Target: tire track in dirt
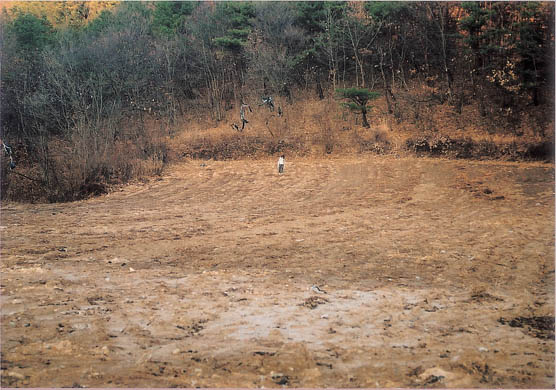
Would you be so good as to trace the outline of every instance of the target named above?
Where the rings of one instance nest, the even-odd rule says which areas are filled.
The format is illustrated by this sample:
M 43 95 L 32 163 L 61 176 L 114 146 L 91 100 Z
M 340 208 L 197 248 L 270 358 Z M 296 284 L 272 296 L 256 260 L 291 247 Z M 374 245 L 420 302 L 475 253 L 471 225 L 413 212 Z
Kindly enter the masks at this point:
M 274 160 L 214 162 L 191 161 L 170 167 L 159 179 L 127 186 L 107 195 L 85 201 L 56 205 L 2 204 L 2 386 L 31 386 L 222 387 L 285 386 L 306 387 L 549 387 L 554 385 L 554 341 L 534 337 L 525 329 L 507 326 L 498 319 L 554 316 L 554 174 L 553 165 L 478 162 L 380 157 L 287 160 L 285 175 L 278 177 Z M 328 293 L 319 295 L 308 289 L 315 283 Z

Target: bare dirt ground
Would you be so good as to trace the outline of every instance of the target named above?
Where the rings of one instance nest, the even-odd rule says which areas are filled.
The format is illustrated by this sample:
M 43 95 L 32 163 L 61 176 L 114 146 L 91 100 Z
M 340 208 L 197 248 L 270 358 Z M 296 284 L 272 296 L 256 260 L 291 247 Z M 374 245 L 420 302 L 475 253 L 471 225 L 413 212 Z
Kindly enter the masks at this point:
M 66 204 L 2 204 L 1 322 L 3 387 L 198 387 L 417 387 L 554 388 L 554 168 L 553 164 L 467 161 L 362 156 L 328 159 L 287 159 L 285 175 L 277 176 L 274 159 L 251 161 L 189 161 L 170 167 L 163 177 L 145 184 L 135 184 L 98 198 Z M 311 285 L 318 285 L 325 293 L 310 291 Z

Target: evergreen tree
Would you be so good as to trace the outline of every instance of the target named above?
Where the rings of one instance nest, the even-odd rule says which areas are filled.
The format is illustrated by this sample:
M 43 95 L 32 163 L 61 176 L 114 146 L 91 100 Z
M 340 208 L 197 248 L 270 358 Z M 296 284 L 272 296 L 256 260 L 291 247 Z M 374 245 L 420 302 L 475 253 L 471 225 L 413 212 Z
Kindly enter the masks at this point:
M 530 93 L 534 105 L 538 105 L 540 101 L 540 88 L 550 77 L 551 68 L 549 63 L 550 53 L 554 56 L 554 41 L 549 38 L 549 14 L 543 11 L 539 2 L 527 2 L 518 4 L 518 9 L 520 13 L 519 21 L 515 23 L 518 38 L 515 46 L 517 54 L 519 55 L 517 70 L 520 76 L 521 86 L 522 90 Z
M 362 126 L 368 128 L 369 126 L 367 115 L 368 111 L 371 107 L 366 105 L 369 101 L 377 98 L 381 95 L 379 93 L 371 91 L 365 88 L 348 88 L 344 89 L 336 89 L 337 96 L 341 99 L 346 99 L 350 101 L 341 105 L 348 108 L 353 111 L 357 111 L 361 113 L 362 117 Z
M 196 2 L 173 2 L 161 1 L 155 3 L 155 8 L 153 14 L 153 29 L 156 33 L 167 37 L 171 37 L 185 32 L 185 28 L 187 17 L 191 15 L 194 9 L 199 4 Z
M 49 21 L 44 17 L 40 18 L 32 14 L 24 13 L 20 13 L 8 27 L 10 31 L 14 35 L 18 45 L 19 50 L 28 54 L 35 53 L 43 49 L 45 46 L 53 41 L 53 35 L 54 31 Z

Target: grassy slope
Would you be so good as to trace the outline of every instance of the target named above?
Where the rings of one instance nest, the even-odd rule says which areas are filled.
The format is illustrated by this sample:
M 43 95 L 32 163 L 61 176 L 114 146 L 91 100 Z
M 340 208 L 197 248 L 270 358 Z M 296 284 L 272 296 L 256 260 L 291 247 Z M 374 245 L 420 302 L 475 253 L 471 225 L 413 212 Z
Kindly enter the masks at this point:
M 168 141 L 172 158 L 188 157 L 225 159 L 252 158 L 284 152 L 299 155 L 370 153 L 390 153 L 401 155 L 413 152 L 461 158 L 547 159 L 554 138 L 554 124 L 553 120 L 541 127 L 537 118 L 547 114 L 540 108 L 529 111 L 521 117 L 519 125 L 514 129 L 497 127 L 496 122 L 489 118 L 481 118 L 474 103 L 464 107 L 460 115 L 449 104 L 412 107 L 399 105 L 398 111 L 403 118 L 400 122 L 387 113 L 386 103 L 383 98 L 376 100 L 369 116 L 370 128 L 366 129 L 361 126 L 361 120 L 354 114 L 340 108 L 338 102 L 331 98 L 320 100 L 310 97 L 297 96 L 295 104 L 289 105 L 283 101 L 279 102 L 284 109 L 284 115 L 279 117 L 264 107 L 259 107 L 255 97 L 248 101 L 255 110 L 247 116 L 249 122 L 241 133 L 232 128 L 231 123 L 239 123 L 239 110 L 235 107 L 226 112 L 226 118 L 219 122 L 207 120 L 208 115 L 194 114 L 177 123 L 173 137 Z

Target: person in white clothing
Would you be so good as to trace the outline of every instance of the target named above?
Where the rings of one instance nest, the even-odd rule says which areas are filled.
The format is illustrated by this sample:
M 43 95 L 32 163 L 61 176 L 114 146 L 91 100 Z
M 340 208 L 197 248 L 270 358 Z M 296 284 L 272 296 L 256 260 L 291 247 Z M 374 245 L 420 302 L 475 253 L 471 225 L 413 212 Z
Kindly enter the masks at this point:
M 278 161 L 278 170 L 279 174 L 282 174 L 284 169 L 285 161 L 285 155 L 281 155 Z

